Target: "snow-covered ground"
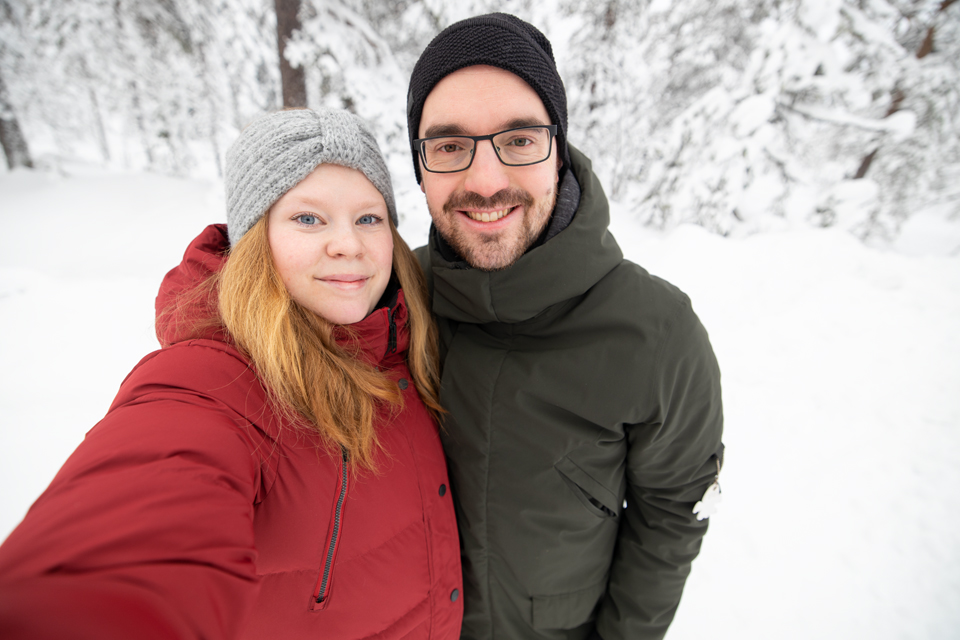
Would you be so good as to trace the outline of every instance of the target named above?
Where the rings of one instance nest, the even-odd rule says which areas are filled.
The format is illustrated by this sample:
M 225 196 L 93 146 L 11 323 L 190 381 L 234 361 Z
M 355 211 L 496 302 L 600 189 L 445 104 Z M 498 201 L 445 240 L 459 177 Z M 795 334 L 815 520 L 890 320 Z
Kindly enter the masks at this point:
M 724 376 L 727 458 L 722 480 L 724 499 L 693 572 L 669 639 L 943 639 L 960 637 L 960 304 L 959 226 L 932 212 L 910 224 L 895 248 L 869 248 L 840 231 L 772 225 L 769 232 L 727 240 L 691 226 L 663 234 L 642 228 L 615 209 L 613 229 L 627 256 L 686 290 L 710 333 Z M 207 223 L 223 220 L 221 186 L 215 181 L 186 180 L 139 173 L 111 173 L 71 166 L 64 174 L 22 171 L 0 175 L 0 485 L 4 487 L 0 517 L 0 538 L 6 537 L 88 429 L 102 416 L 127 371 L 156 344 L 152 331 L 154 293 L 165 271 L 176 264 L 189 240 Z M 412 247 L 422 243 L 429 222 L 417 190 L 401 191 L 402 231 Z

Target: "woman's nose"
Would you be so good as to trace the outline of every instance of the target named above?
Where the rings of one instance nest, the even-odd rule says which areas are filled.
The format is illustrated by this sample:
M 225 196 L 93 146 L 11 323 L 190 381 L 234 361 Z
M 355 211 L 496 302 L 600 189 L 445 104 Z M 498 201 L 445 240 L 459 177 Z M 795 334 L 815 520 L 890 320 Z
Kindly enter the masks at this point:
M 331 235 L 327 247 L 327 253 L 331 256 L 336 256 L 355 257 L 363 254 L 363 243 L 356 228 L 352 225 L 347 227 L 331 229 Z

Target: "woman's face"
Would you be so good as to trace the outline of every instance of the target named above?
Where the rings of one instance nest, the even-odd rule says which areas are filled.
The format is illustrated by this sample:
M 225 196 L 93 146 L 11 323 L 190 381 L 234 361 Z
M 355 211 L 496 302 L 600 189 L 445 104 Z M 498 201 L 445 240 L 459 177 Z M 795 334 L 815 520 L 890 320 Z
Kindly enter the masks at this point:
M 331 164 L 322 164 L 278 200 L 268 211 L 268 240 L 276 267 L 290 295 L 301 305 L 333 323 L 346 325 L 358 322 L 370 313 L 384 292 L 391 274 L 393 246 L 387 207 L 381 194 L 361 171 Z

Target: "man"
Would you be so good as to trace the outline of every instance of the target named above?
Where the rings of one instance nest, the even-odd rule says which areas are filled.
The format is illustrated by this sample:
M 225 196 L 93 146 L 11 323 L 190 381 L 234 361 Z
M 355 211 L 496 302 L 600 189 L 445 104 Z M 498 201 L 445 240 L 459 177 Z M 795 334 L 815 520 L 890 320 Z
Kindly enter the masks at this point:
M 443 438 L 453 482 L 462 546 L 465 615 L 462 638 L 515 640 L 525 638 L 632 640 L 663 637 L 674 615 L 687 575 L 707 527 L 705 498 L 719 491 L 722 419 L 719 370 L 706 334 L 683 292 L 625 260 L 610 232 L 607 201 L 588 159 L 567 143 L 566 98 L 548 40 L 535 28 L 512 16 L 494 13 L 453 24 L 425 49 L 413 72 L 408 97 L 408 122 L 416 172 L 433 220 L 428 246 L 417 250 L 430 286 L 441 336 L 442 402 L 449 413 Z

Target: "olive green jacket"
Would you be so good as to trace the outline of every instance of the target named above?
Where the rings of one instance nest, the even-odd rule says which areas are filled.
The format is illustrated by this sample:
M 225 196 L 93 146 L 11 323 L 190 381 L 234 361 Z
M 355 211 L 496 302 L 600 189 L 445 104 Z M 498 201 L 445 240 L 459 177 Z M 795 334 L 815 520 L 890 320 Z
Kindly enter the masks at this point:
M 442 369 L 441 402 L 448 411 L 443 439 L 453 486 L 462 546 L 465 615 L 462 638 L 512 640 L 527 638 L 584 639 L 596 631 L 606 640 L 662 638 L 675 613 L 692 560 L 697 555 L 708 521 L 698 521 L 691 509 L 717 475 L 722 452 L 721 376 L 706 333 L 683 292 L 625 259 L 608 229 L 608 203 L 588 159 L 571 147 L 572 166 L 582 191 L 579 208 L 567 228 L 502 272 L 484 272 L 443 260 L 432 228 L 429 246 L 416 250 L 428 278 L 441 335 Z

